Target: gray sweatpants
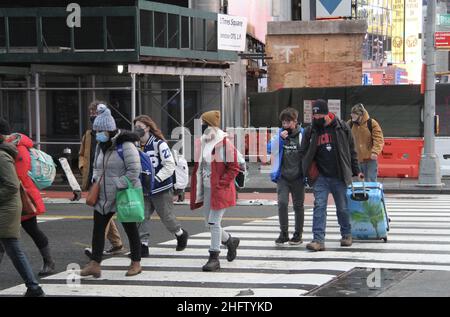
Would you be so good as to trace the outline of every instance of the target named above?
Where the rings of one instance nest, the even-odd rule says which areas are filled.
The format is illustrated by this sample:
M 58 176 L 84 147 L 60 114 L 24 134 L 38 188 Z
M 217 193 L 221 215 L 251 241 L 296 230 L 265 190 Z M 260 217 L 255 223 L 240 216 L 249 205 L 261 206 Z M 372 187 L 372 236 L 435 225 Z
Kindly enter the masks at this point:
M 300 180 L 290 181 L 280 178 L 277 183 L 278 209 L 280 228 L 281 232 L 288 232 L 289 226 L 288 212 L 289 200 L 289 193 L 291 193 L 292 197 L 295 215 L 295 231 L 299 233 L 302 237 L 304 222 L 304 206 L 305 190 L 303 182 Z
M 142 223 L 138 224 L 138 228 L 141 241 L 144 245 L 149 243 L 150 231 L 150 219 L 155 210 L 168 231 L 174 234 L 181 229 L 181 225 L 176 218 L 173 212 L 174 207 L 173 202 L 173 194 L 172 190 L 169 190 L 153 195 L 150 197 L 146 196 L 144 199 L 145 203 L 145 218 Z

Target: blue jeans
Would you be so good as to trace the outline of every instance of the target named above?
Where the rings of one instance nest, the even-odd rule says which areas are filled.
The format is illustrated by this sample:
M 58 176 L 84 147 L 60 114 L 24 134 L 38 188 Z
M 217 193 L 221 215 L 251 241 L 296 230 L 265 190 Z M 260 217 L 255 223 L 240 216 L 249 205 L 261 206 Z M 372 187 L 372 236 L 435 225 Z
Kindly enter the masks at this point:
M 222 229 L 221 224 L 222 219 L 227 209 L 217 210 L 213 210 L 210 208 L 211 204 L 211 189 L 207 187 L 204 187 L 204 202 L 203 215 L 204 213 L 206 227 L 210 230 L 211 236 L 210 251 L 220 252 L 220 248 L 221 242 L 223 243 L 227 242 L 230 236 L 226 231 Z
M 378 163 L 377 160 L 370 160 L 365 162 L 359 163 L 359 166 L 361 170 L 365 177 L 365 181 L 368 182 L 377 182 L 378 167 Z
M 34 275 L 30 264 L 26 256 L 21 247 L 18 239 L 10 238 L 2 238 L 0 241 L 0 258 L 2 257 L 4 252 L 9 256 L 14 266 L 24 281 L 27 288 L 32 290 L 36 290 L 40 288 L 40 287 Z
M 333 195 L 337 211 L 337 216 L 340 227 L 341 234 L 343 238 L 350 237 L 351 235 L 351 228 L 349 211 L 347 207 L 346 191 L 347 187 L 344 181 L 334 178 L 330 178 L 320 175 L 314 185 L 314 199 L 315 197 L 313 216 L 313 241 L 324 243 L 325 241 L 326 222 L 327 214 L 327 207 L 329 192 Z

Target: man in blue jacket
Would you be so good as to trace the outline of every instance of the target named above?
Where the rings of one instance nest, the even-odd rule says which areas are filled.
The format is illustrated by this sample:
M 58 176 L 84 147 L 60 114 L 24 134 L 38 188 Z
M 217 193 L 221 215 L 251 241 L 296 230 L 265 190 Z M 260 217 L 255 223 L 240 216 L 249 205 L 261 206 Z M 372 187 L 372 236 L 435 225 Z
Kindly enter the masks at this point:
M 268 143 L 268 152 L 271 156 L 273 170 L 272 168 L 271 179 L 277 184 L 278 206 L 278 211 L 281 234 L 275 242 L 278 245 L 282 245 L 287 242 L 292 245 L 298 245 L 302 243 L 302 237 L 304 221 L 304 203 L 305 191 L 303 179 L 302 160 L 300 149 L 303 133 L 303 129 L 298 123 L 298 111 L 292 108 L 288 108 L 282 111 L 279 118 L 282 123 L 282 127 L 277 135 Z M 289 220 L 288 216 L 289 194 L 291 192 L 295 214 L 295 231 L 292 238 L 289 240 Z

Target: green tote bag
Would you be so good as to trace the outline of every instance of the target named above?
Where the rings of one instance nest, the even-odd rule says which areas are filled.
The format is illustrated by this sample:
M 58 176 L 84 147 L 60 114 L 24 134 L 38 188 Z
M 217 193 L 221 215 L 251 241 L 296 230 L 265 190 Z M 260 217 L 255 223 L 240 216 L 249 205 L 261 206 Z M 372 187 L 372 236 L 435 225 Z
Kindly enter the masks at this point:
M 126 176 L 126 178 L 128 185 L 128 189 L 118 191 L 116 195 L 117 218 L 119 222 L 124 223 L 144 222 L 144 198 L 142 188 L 134 188 L 130 181 Z

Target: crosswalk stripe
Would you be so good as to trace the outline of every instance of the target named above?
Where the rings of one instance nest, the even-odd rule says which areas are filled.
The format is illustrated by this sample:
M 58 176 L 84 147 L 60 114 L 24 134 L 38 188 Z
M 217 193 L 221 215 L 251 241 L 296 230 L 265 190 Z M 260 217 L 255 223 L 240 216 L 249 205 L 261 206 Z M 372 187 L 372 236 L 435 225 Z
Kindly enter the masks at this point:
M 428 242 L 441 241 L 450 242 L 450 236 L 434 235 L 430 236 L 416 235 L 397 235 L 389 234 L 389 241 L 402 241 L 406 240 L 413 241 L 421 241 Z M 240 232 L 235 236 L 239 236 L 242 239 L 253 239 L 257 238 L 270 239 L 274 239 L 270 241 L 273 241 L 278 237 L 278 233 L 270 232 Z M 341 235 L 337 233 L 330 233 L 327 231 L 326 237 L 327 241 L 330 239 L 340 239 Z M 206 232 L 194 236 L 193 238 L 198 238 L 210 237 L 210 233 Z M 305 231 L 303 235 L 304 239 L 312 238 L 312 231 Z M 290 228 L 293 228 L 293 224 L 292 223 Z M 292 233 L 293 229 L 291 229 Z
M 427 251 L 450 252 L 450 245 L 433 245 L 425 244 L 403 243 L 391 243 L 387 244 L 383 243 L 373 243 L 355 242 L 353 246 L 352 245 L 352 250 L 364 249 L 383 250 L 397 250 L 422 251 L 426 252 Z M 245 239 L 240 243 L 240 247 L 261 247 L 276 248 L 273 242 L 264 241 L 258 240 L 249 240 Z M 196 239 L 190 241 L 189 244 L 191 246 L 201 246 L 205 247 L 210 245 L 209 239 Z M 165 246 L 176 246 L 176 240 L 166 242 L 159 244 Z M 338 248 L 339 246 L 337 242 L 332 242 L 325 245 L 329 248 Z M 300 247 L 304 250 L 304 245 Z M 294 246 L 291 248 L 299 248 Z
M 210 232 L 203 232 L 190 237 L 188 248 L 182 252 L 174 252 L 175 240 L 170 240 L 150 249 L 150 258 L 142 259 L 143 273 L 134 277 L 125 277 L 125 271 L 131 261 L 126 256 L 106 259 L 102 264 L 102 275 L 101 279 L 83 278 L 81 288 L 71 288 L 65 283 L 69 272 L 62 272 L 42 280 L 44 289 L 48 295 L 63 296 L 139 296 L 216 297 L 237 296 L 242 290 L 251 289 L 254 296 L 262 297 L 295 296 L 305 295 L 310 289 L 328 282 L 355 267 L 419 270 L 435 270 L 450 271 L 450 196 L 388 196 L 386 206 L 391 220 L 388 244 L 381 241 L 355 241 L 351 248 L 340 248 L 339 238 L 341 238 L 334 205 L 328 207 L 326 243 L 326 251 L 314 253 L 306 250 L 305 245 L 312 237 L 313 212 L 311 207 L 305 208 L 305 224 L 303 236 L 304 243 L 298 246 L 285 246 L 277 247 L 274 242 L 280 232 L 278 216 L 250 219 L 247 223 L 223 227 L 234 237 L 239 237 L 241 241 L 237 259 L 231 263 L 226 261 L 226 248 L 221 250 L 221 271 L 210 274 L 201 271 L 201 266 L 206 262 L 210 240 Z M 24 284 L 0 291 L 0 295 L 18 295 L 24 292 Z M 290 232 L 294 231 L 294 215 L 291 211 L 289 215 Z
M 392 232 L 399 234 L 410 234 L 412 235 L 417 234 L 440 235 L 450 235 L 450 229 L 419 229 L 397 228 L 392 228 Z M 279 232 L 279 229 L 271 226 L 264 226 L 258 225 L 260 226 L 234 226 L 226 227 L 225 230 L 231 232 L 229 233 L 238 232 L 254 231 L 261 232 Z M 327 232 L 339 232 L 339 228 L 335 227 L 336 228 L 327 228 Z M 310 232 L 309 230 L 304 232 Z
M 97 285 L 91 284 L 82 284 L 79 288 L 69 287 L 64 284 L 45 284 L 44 288 L 47 296 L 63 296 L 112 297 L 194 297 L 202 298 L 207 297 L 234 297 L 239 295 L 243 289 L 227 288 L 197 287 L 183 287 L 177 286 L 169 287 L 165 286 L 139 285 L 126 285 L 104 284 Z M 309 290 L 295 289 L 276 289 L 272 288 L 268 289 L 262 288 L 260 289 L 252 289 L 253 296 L 258 297 L 297 297 L 305 294 Z M 27 290 L 23 284 L 0 292 L 0 295 L 21 295 Z

